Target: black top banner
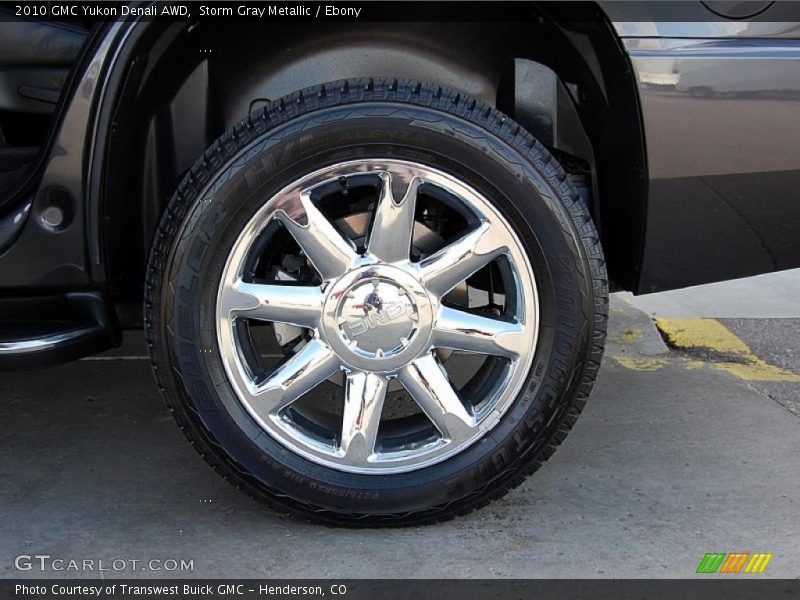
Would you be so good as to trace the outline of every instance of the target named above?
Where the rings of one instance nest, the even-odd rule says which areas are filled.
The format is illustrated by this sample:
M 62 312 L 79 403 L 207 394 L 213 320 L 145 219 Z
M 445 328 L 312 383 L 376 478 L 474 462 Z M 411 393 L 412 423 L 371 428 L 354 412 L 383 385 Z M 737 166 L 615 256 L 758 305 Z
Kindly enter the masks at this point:
M 742 2 L 738 3 L 683 1 L 538 2 L 516 1 L 369 1 L 288 2 L 250 1 L 195 1 L 128 2 L 102 1 L 57 2 L 49 1 L 0 2 L 0 22 L 24 19 L 44 20 L 84 25 L 88 22 L 107 21 L 131 21 L 161 19 L 199 21 L 278 22 L 282 21 L 319 22 L 351 21 L 384 22 L 512 22 L 538 20 L 544 13 L 556 12 L 563 17 L 574 15 L 575 20 L 587 21 L 664 22 L 729 22 L 739 20 L 770 22 L 800 22 L 800 2 Z M 724 5 L 741 4 L 733 14 Z

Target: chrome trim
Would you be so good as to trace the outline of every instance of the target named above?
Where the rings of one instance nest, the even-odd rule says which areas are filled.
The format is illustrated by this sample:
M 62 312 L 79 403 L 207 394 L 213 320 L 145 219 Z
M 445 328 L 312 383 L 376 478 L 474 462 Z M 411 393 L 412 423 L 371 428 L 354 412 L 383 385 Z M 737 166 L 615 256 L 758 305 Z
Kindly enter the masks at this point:
M 24 354 L 53 349 L 65 342 L 70 342 L 82 337 L 94 334 L 98 331 L 98 327 L 89 327 L 69 331 L 33 339 L 10 342 L 0 342 L 0 355 L 5 355 Z
M 515 402 L 532 364 L 538 335 L 538 299 L 533 267 L 511 225 L 484 196 L 459 179 L 426 165 L 388 158 L 342 162 L 310 174 L 275 194 L 256 212 L 236 240 L 224 268 L 217 296 L 216 327 L 219 352 L 231 385 L 242 405 L 263 430 L 290 450 L 314 462 L 346 472 L 380 474 L 414 471 L 447 459 L 482 439 Z M 366 173 L 382 180 L 372 228 L 362 255 L 310 201 L 315 188 Z M 243 280 L 244 264 L 259 234 L 275 219 L 283 224 L 321 276 L 321 286 L 248 283 Z M 410 258 L 417 193 L 421 185 L 443 188 L 460 203 L 474 224 L 459 238 L 417 263 Z M 251 319 L 291 324 L 311 330 L 311 339 L 264 380 L 257 380 L 244 361 L 236 319 Z M 504 255 L 510 267 L 516 313 L 504 319 L 470 313 L 442 304 L 443 297 L 489 263 Z M 438 431 L 438 439 L 410 448 L 382 449 L 377 442 L 385 393 L 394 380 L 403 386 Z M 343 372 L 346 380 L 340 441 L 325 443 L 288 417 L 286 408 L 323 381 Z M 435 355 L 441 347 L 507 359 L 507 365 L 477 409 L 462 402 Z

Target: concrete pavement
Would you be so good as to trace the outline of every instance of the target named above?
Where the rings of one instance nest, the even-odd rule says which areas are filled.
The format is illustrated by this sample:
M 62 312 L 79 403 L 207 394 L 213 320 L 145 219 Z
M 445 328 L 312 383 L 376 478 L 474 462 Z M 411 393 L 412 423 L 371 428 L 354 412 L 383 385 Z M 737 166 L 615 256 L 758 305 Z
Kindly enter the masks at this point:
M 620 294 L 637 308 L 652 316 L 669 317 L 692 317 L 772 319 L 777 318 L 800 318 L 800 269 L 796 269 L 747 278 L 634 297 L 630 294 Z
M 132 359 L 83 361 L 44 371 L 5 375 L 0 381 L 0 577 L 184 576 L 195 577 L 692 577 L 705 552 L 770 552 L 775 555 L 762 577 L 800 577 L 800 493 L 800 419 L 751 383 L 677 351 L 667 349 L 649 317 L 619 296 L 614 299 L 608 347 L 598 383 L 583 416 L 561 448 L 538 473 L 499 502 L 465 517 L 436 526 L 395 530 L 353 530 L 329 529 L 278 516 L 239 493 L 212 472 L 187 444 L 161 404 L 141 349 L 127 349 Z M 117 572 L 16 571 L 13 560 L 20 554 L 45 554 L 65 559 L 139 560 L 137 567 Z M 769 340 L 758 341 L 763 328 L 731 321 L 730 326 L 749 339 L 753 353 L 800 373 L 796 359 L 787 359 L 781 349 L 795 344 L 796 330 L 776 325 Z M 141 564 L 152 559 L 193 560 L 193 572 L 142 571 Z

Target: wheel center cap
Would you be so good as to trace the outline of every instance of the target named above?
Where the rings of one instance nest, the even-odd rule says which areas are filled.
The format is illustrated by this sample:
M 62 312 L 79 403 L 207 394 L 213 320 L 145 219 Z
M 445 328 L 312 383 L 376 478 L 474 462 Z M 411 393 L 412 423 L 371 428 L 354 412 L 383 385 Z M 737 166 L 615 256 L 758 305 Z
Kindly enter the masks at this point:
M 358 283 L 347 292 L 339 305 L 337 313 L 337 320 L 342 338 L 366 357 L 375 358 L 388 357 L 403 351 L 409 345 L 416 334 L 419 315 L 417 307 L 411 294 L 404 288 L 393 281 L 382 279 L 376 277 Z
M 342 360 L 356 368 L 377 371 L 390 371 L 402 366 L 424 351 L 432 330 L 433 312 L 430 297 L 416 278 L 404 270 L 389 265 L 372 265 L 349 272 L 334 284 L 327 295 L 323 312 L 322 329 L 326 340 Z

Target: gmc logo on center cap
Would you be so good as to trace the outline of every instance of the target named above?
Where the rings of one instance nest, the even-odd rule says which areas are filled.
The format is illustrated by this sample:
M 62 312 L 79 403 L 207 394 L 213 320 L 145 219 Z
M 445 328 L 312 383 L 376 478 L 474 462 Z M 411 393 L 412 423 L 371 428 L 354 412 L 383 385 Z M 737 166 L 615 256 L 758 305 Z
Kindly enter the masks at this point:
M 384 304 L 381 309 L 376 311 L 370 310 L 373 306 L 367 305 L 367 312 L 366 316 L 355 321 L 348 323 L 348 328 L 350 337 L 355 337 L 375 328 L 382 323 L 387 323 L 407 313 L 409 308 L 405 303 L 397 302 L 398 303 Z

